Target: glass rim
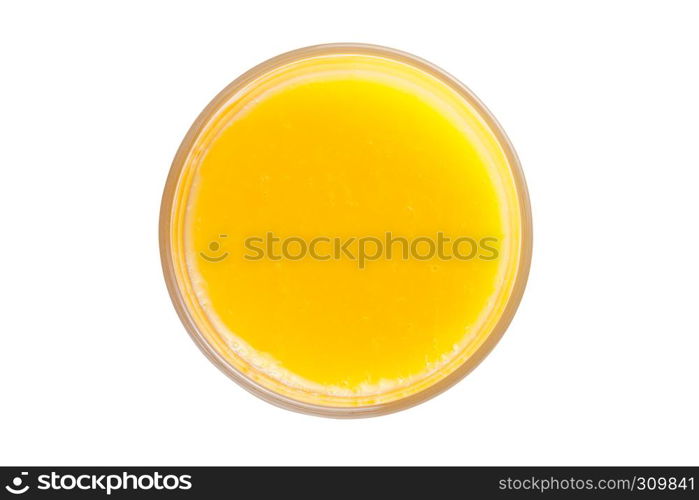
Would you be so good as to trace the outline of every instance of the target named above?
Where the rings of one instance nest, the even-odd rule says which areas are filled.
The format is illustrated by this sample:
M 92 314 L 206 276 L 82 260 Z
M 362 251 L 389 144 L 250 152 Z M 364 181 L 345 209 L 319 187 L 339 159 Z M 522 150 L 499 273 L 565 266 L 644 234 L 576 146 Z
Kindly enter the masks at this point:
M 502 337 L 512 320 L 522 298 L 530 270 L 532 250 L 532 222 L 530 202 L 526 183 L 519 159 L 507 135 L 487 107 L 465 85 L 445 71 L 426 60 L 399 50 L 378 45 L 358 43 L 332 43 L 305 47 L 290 51 L 266 60 L 239 76 L 218 93 L 197 117 L 182 141 L 172 162 L 162 197 L 159 222 L 159 240 L 162 269 L 171 300 L 180 319 L 191 338 L 208 359 L 232 380 L 254 395 L 278 407 L 310 415 L 338 418 L 352 418 L 378 416 L 407 409 L 437 396 L 456 384 L 472 371 L 492 350 Z M 412 66 L 427 73 L 450 87 L 471 105 L 487 124 L 505 155 L 513 178 L 519 204 L 520 228 L 520 254 L 513 286 L 503 311 L 496 324 L 476 351 L 451 372 L 433 384 L 419 391 L 395 400 L 369 405 L 340 407 L 306 402 L 278 393 L 246 376 L 230 363 L 207 341 L 192 317 L 177 281 L 171 243 L 171 231 L 173 208 L 178 183 L 188 155 L 200 133 L 215 114 L 235 93 L 260 76 L 289 63 L 310 57 L 328 55 L 363 55 L 383 57 Z

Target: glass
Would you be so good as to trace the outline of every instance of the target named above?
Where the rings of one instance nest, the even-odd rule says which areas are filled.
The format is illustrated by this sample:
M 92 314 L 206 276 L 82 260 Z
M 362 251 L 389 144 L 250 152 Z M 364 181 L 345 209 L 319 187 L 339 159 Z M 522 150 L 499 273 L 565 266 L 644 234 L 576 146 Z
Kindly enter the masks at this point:
M 179 147 L 171 167 L 164 191 L 161 208 L 159 230 L 161 260 L 166 284 L 174 306 L 185 328 L 201 350 L 219 369 L 249 392 L 279 407 L 308 414 L 330 417 L 347 418 L 377 416 L 405 409 L 432 398 L 454 385 L 478 365 L 493 348 L 505 332 L 520 302 L 529 273 L 532 245 L 531 211 L 525 181 L 518 158 L 509 140 L 493 116 L 471 91 L 450 75 L 428 62 L 404 52 L 379 46 L 360 44 L 326 44 L 299 49 L 277 56 L 251 69 L 230 84 L 216 96 L 195 121 Z M 176 276 L 172 245 L 173 237 L 173 209 L 177 186 L 186 165 L 186 160 L 197 138 L 205 126 L 236 93 L 260 76 L 289 63 L 314 57 L 336 54 L 352 54 L 378 56 L 410 65 L 436 78 L 453 89 L 475 109 L 491 130 L 505 154 L 514 180 L 520 209 L 521 245 L 517 272 L 511 292 L 503 313 L 483 344 L 455 370 L 427 388 L 394 401 L 366 406 L 341 407 L 321 405 L 298 400 L 264 387 L 238 370 L 208 342 L 191 314 Z

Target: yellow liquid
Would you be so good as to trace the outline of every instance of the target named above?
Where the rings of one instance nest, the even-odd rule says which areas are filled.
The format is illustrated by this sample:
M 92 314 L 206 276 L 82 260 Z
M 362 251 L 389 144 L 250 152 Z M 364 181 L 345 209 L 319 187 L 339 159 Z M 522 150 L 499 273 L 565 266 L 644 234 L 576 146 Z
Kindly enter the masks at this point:
M 449 375 L 474 354 L 492 332 L 512 292 L 521 252 L 521 211 L 511 167 L 496 136 L 474 107 L 440 80 L 409 64 L 371 55 L 328 55 L 290 63 L 260 76 L 232 96 L 203 127 L 185 161 L 173 203 L 172 244 L 178 284 L 196 323 L 208 342 L 225 361 L 263 387 L 297 400 L 329 406 L 350 407 L 393 401 L 421 391 Z M 308 255 L 300 259 L 247 259 L 246 237 L 298 237 L 308 242 L 316 237 L 342 238 L 374 236 L 382 240 L 387 232 L 411 240 L 420 236 L 435 239 L 438 231 L 449 237 L 492 238 L 497 258 L 446 259 L 402 257 L 402 245 L 394 244 L 392 259 L 384 255 L 361 265 L 345 255 L 320 261 Z M 315 249 L 322 255 L 332 254 L 332 243 L 323 242 Z M 423 242 L 417 251 L 424 256 L 428 244 Z

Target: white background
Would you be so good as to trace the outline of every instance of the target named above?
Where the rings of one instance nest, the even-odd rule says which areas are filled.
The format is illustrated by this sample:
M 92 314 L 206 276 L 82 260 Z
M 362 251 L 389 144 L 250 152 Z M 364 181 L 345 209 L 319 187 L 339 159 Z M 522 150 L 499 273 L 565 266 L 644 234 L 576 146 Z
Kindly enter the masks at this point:
M 7 2 L 0 10 L 1 259 L 0 290 L 0 464 L 39 465 L 433 464 L 528 465 L 699 464 L 697 383 L 699 379 L 698 275 L 699 10 L 694 2 L 462 2 L 298 1 L 286 2 Z M 519 312 L 501 343 L 473 374 L 440 397 L 405 412 L 368 420 L 338 421 L 290 413 L 258 400 L 230 381 L 202 356 L 178 321 L 162 281 L 157 240 L 159 199 L 174 151 L 197 114 L 220 89 L 247 69 L 269 57 L 304 45 L 351 40 L 392 46 L 426 58 L 458 77 L 486 103 L 505 128 L 521 157 L 534 206 L 535 250 L 529 285 Z

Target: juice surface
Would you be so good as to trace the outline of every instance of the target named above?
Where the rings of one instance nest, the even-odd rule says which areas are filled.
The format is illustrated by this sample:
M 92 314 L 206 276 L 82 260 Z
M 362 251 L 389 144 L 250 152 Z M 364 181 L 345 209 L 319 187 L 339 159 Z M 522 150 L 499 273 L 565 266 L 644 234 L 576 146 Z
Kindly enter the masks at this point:
M 337 406 L 373 404 L 394 400 L 424 389 L 451 373 L 481 346 L 495 326 L 512 291 L 520 255 L 520 207 L 509 163 L 497 138 L 477 111 L 453 89 L 426 72 L 403 62 L 366 55 L 331 55 L 297 61 L 258 77 L 226 101 L 203 128 L 187 158 L 173 203 L 173 252 L 177 265 L 177 278 L 194 317 L 208 341 L 227 362 L 264 387 L 299 400 Z M 363 263 L 345 253 L 335 254 L 334 239 L 372 237 L 385 242 L 382 254 L 374 258 L 378 244 L 372 239 Z M 476 241 L 476 255 L 467 259 L 429 254 L 440 233 L 452 242 L 461 236 L 460 257 L 471 253 L 470 241 Z M 291 238 L 286 249 L 292 256 L 273 258 L 268 238 L 272 233 L 278 254 L 283 240 Z M 405 259 L 402 240 L 386 245 L 386 234 L 412 242 L 423 237 Z M 301 247 L 319 237 L 313 256 Z M 356 239 L 346 247 L 350 254 L 359 250 Z M 443 254 L 453 254 L 453 244 L 447 243 Z

